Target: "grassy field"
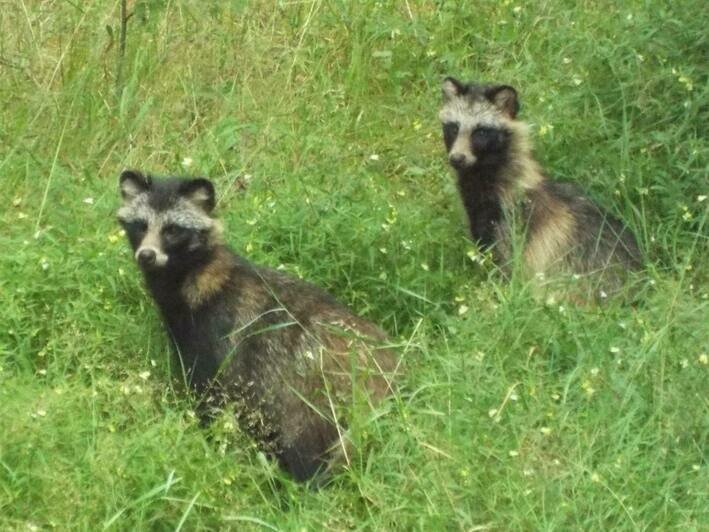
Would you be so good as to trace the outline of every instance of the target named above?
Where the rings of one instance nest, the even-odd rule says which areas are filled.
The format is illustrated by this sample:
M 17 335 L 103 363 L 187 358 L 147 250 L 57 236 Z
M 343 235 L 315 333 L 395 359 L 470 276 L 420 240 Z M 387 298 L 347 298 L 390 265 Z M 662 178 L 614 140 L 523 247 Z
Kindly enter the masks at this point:
M 708 107 L 706 9 L 702 1 L 543 2 L 407 0 L 402 2 L 137 0 L 130 3 L 125 55 L 120 61 L 119 1 L 0 1 L 0 520 L 0 529 L 156 530 L 249 529 L 596 530 L 707 530 L 709 405 Z M 390 332 L 408 371 L 386 414 L 353 431 L 361 452 L 328 490 L 312 491 L 286 480 L 224 416 L 208 430 L 199 427 L 170 357 L 166 337 L 115 220 L 118 172 L 128 165 L 158 174 L 200 174 L 214 179 L 230 244 L 253 261 L 285 269 L 321 285 Z M 533 125 L 537 155 L 551 175 L 583 184 L 592 196 L 632 224 L 648 257 L 643 302 L 636 308 L 613 304 L 598 309 L 536 302 L 523 282 L 504 283 L 469 242 L 454 182 L 446 163 L 437 116 L 443 76 L 510 82 L 521 93 L 522 117 Z

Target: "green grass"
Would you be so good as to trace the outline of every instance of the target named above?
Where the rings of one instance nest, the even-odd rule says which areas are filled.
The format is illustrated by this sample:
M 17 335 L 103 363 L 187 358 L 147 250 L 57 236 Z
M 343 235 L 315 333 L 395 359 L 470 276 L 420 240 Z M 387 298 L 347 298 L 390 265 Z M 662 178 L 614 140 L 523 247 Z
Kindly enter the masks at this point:
M 4 2 L 0 16 L 0 462 L 0 529 L 155 530 L 248 529 L 677 530 L 707 530 L 709 296 L 707 144 L 706 9 L 700 1 L 558 2 L 404 2 L 135 0 L 120 84 L 117 80 L 118 2 L 38 2 Z M 312 491 L 286 481 L 224 417 L 208 429 L 199 428 L 170 358 L 166 338 L 114 219 L 118 172 L 127 165 L 160 174 L 190 173 L 210 176 L 217 183 L 229 242 L 254 262 L 282 267 L 315 282 L 391 332 L 408 371 L 388 414 L 354 431 L 360 447 L 351 468 L 326 490 Z M 454 182 L 445 161 L 437 116 L 440 80 L 448 75 L 512 83 L 521 93 L 524 119 L 534 125 L 536 152 L 551 175 L 578 182 L 636 230 L 648 259 L 645 301 L 637 307 L 578 308 L 534 302 L 527 285 L 501 282 L 490 267 L 473 262 Z

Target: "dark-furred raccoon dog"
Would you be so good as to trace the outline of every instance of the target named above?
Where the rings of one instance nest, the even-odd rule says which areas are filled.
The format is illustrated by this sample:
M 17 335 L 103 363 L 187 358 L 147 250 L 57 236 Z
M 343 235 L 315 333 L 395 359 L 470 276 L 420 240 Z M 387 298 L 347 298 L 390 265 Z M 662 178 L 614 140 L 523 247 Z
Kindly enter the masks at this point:
M 384 347 L 387 338 L 381 329 L 356 315 L 318 287 L 271 269 L 255 266 L 228 249 L 222 238 L 220 223 L 211 215 L 216 202 L 213 184 L 204 178 L 153 178 L 136 171 L 123 171 L 119 181 L 123 202 L 117 216 L 127 235 L 148 288 L 158 306 L 190 387 L 201 397 L 200 413 L 207 421 L 213 409 L 233 405 L 239 425 L 259 442 L 261 447 L 297 479 L 326 478 L 320 474 L 347 456 L 344 412 L 354 404 L 369 408 L 389 393 L 396 360 L 392 351 Z
M 442 87 L 444 103 L 439 115 L 443 128 L 443 136 L 450 163 L 457 172 L 459 190 L 468 216 L 472 237 L 484 248 L 490 248 L 497 264 L 508 272 L 515 249 L 519 250 L 526 273 L 539 279 L 552 274 L 571 273 L 575 279 L 584 278 L 589 281 L 583 285 L 593 292 L 587 295 L 597 300 L 621 288 L 627 271 L 640 268 L 641 254 L 633 234 L 623 223 L 595 204 L 573 185 L 548 180 L 533 157 L 526 124 L 517 120 L 519 105 L 516 89 L 506 85 L 462 83 L 450 77 L 444 80 Z

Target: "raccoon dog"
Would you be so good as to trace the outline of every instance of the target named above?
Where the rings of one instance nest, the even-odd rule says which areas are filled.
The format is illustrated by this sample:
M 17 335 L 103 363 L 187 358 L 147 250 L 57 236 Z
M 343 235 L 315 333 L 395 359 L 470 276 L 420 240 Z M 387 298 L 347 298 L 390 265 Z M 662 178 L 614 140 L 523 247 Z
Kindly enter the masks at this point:
M 383 346 L 387 338 L 381 329 L 357 316 L 320 288 L 271 269 L 256 266 L 231 251 L 222 240 L 220 223 L 211 215 L 216 202 L 213 184 L 204 178 L 153 178 L 136 171 L 123 171 L 119 181 L 123 202 L 117 216 L 127 235 L 148 288 L 158 306 L 190 387 L 201 397 L 200 413 L 206 421 L 215 408 L 233 405 L 239 425 L 259 442 L 262 448 L 298 480 L 311 479 L 347 455 L 343 410 L 356 404 L 368 407 L 389 394 L 396 362 L 394 354 Z
M 526 124 L 517 120 L 519 105 L 516 90 L 510 86 L 463 83 L 449 77 L 444 80 L 442 87 L 444 101 L 439 116 L 443 126 L 443 136 L 450 163 L 457 173 L 459 190 L 468 216 L 472 237 L 484 248 L 491 248 L 495 262 L 508 272 L 516 241 L 521 241 L 520 251 L 524 268 L 528 274 L 543 278 L 545 274 L 569 273 L 589 280 L 585 285 L 594 291 L 589 295 L 596 299 L 621 288 L 626 272 L 641 267 L 641 255 L 634 236 L 625 225 L 595 204 L 573 185 L 548 180 L 533 157 Z

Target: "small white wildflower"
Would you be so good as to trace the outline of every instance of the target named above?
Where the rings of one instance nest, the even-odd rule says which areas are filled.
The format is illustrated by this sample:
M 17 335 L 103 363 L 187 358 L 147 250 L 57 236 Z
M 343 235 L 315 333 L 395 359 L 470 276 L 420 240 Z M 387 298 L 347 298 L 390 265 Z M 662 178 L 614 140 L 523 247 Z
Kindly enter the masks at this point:
M 572 81 L 574 85 L 578 86 L 582 84 L 583 82 L 582 78 L 576 75 L 572 77 Z
M 698 195 L 696 199 L 697 199 L 697 201 L 701 203 L 707 199 L 707 195 Z
M 315 360 L 315 357 L 312 351 L 308 350 L 304 352 L 304 356 L 309 359 L 311 360 Z
M 620 353 L 620 348 L 613 346 L 609 349 L 612 354 L 616 354 Z
M 381 247 L 380 249 L 379 247 L 379 251 L 383 254 L 387 254 L 387 249 L 385 247 Z
M 596 392 L 596 389 L 594 388 L 589 380 L 585 380 L 582 384 L 581 387 L 589 398 L 593 396 Z
M 83 199 L 83 203 L 87 204 L 88 205 L 93 205 L 94 203 L 94 198 L 90 197 L 87 197 Z
M 709 364 L 709 358 L 706 353 L 701 353 L 703 354 L 699 355 L 698 360 L 700 364 L 705 365 Z
M 151 375 L 150 371 L 146 371 L 148 370 L 142 372 L 138 375 L 143 381 L 147 380 L 150 376 Z
M 596 473 L 595 472 L 591 474 L 591 481 L 597 483 L 601 481 L 601 480 L 600 476 Z
M 514 450 L 510 450 L 508 454 L 509 454 L 510 457 L 515 457 L 519 455 L 518 451 Z
M 379 161 L 379 155 L 377 154 L 372 154 L 369 156 L 369 160 L 374 161 Z
M 700 465 L 698 464 L 693 464 L 692 467 L 693 471 L 699 471 L 700 469 Z
M 512 392 L 509 397 L 509 400 L 514 402 L 518 401 L 519 397 L 517 393 L 516 392 Z
M 421 262 L 421 268 L 425 271 L 429 271 L 429 267 L 427 263 L 423 262 L 422 264 Z
M 182 163 L 181 163 L 184 168 L 188 168 L 192 166 L 194 161 L 193 160 L 191 157 L 185 157 L 184 159 L 183 157 Z
M 543 435 L 548 436 L 552 432 L 551 428 L 547 427 L 542 427 L 541 426 L 540 431 Z
M 493 408 L 488 411 L 488 415 L 490 418 L 494 418 L 497 414 L 498 413 L 497 409 Z
M 513 12 L 516 14 L 519 14 L 521 12 L 522 8 L 521 6 L 516 6 L 513 8 Z
M 464 305 L 460 305 L 458 309 L 458 315 L 461 316 L 466 313 L 468 312 L 469 308 L 468 306 Z
M 40 265 L 43 271 L 44 269 L 44 271 L 48 270 L 49 266 L 49 264 L 48 260 L 44 257 L 40 260 Z
M 692 90 L 693 92 L 693 81 L 689 78 L 688 77 L 683 75 L 678 77 L 678 81 L 685 86 L 686 90 L 691 92 Z
M 28 218 L 28 216 L 27 214 L 23 212 L 19 212 L 17 215 L 17 218 L 21 220 L 24 219 Z
M 595 377 L 596 376 L 599 374 L 599 368 L 595 367 L 590 370 L 590 374 Z
M 46 410 L 42 409 L 39 409 L 35 412 L 37 416 L 41 417 L 45 417 L 47 414 Z
M 568 57 L 564 57 L 562 60 L 563 63 L 565 64 L 569 64 L 573 61 Z
M 684 358 L 680 360 L 680 366 L 684 369 L 688 367 L 689 366 L 689 362 L 687 358 Z
M 600 290 L 599 294 L 600 298 L 605 299 L 609 296 L 608 295 L 604 290 Z
M 482 260 L 482 258 L 480 254 L 473 250 L 469 250 L 466 255 L 467 255 L 470 260 L 476 263 L 480 263 Z

